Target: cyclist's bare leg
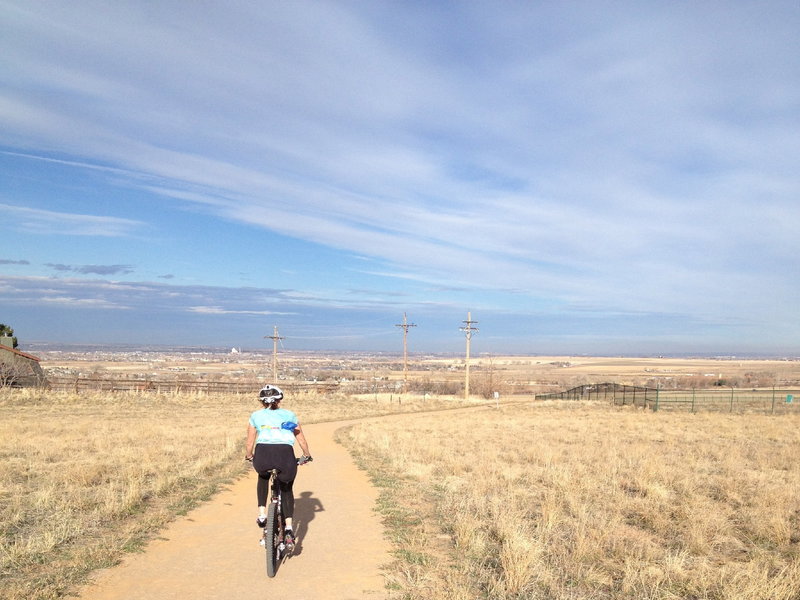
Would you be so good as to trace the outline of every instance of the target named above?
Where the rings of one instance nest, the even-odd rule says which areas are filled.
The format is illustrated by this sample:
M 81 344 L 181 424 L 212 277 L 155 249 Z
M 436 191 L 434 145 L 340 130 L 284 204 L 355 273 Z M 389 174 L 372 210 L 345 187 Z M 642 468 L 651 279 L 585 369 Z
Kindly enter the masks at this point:
M 259 473 L 257 488 L 258 512 L 258 523 L 259 527 L 263 527 L 263 525 L 266 521 L 267 515 L 267 508 L 266 508 L 268 497 L 269 489 L 270 473 Z

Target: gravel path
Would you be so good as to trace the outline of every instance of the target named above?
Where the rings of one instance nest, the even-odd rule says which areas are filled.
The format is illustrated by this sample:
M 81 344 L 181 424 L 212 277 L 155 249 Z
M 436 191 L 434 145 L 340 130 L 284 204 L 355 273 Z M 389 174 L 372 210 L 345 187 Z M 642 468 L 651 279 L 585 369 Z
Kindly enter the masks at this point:
M 315 461 L 300 468 L 295 485 L 295 526 L 299 540 L 294 555 L 281 565 L 275 578 L 267 578 L 265 570 L 265 552 L 258 543 L 259 531 L 256 526 L 255 474 L 240 479 L 209 502 L 173 522 L 139 554 L 128 555 L 121 565 L 98 572 L 92 583 L 79 590 L 81 600 L 229 600 L 284 598 L 291 600 L 378 600 L 385 597 L 384 579 L 380 568 L 391 560 L 379 516 L 373 510 L 377 492 L 370 484 L 365 473 L 356 467 L 345 449 L 334 442 L 334 432 L 346 423 L 340 422 L 303 426 Z

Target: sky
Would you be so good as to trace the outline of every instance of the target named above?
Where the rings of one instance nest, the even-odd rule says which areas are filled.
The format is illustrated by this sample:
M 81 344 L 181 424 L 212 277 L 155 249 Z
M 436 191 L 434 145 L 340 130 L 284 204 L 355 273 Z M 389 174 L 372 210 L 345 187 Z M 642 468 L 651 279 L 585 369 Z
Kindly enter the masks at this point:
M 407 313 L 409 352 L 465 352 L 465 320 L 475 321 L 471 347 L 474 354 L 800 354 L 800 5 L 795 1 L 670 2 L 284 1 L 37 2 L 0 0 L 0 320 L 13 327 L 20 342 L 186 345 L 271 349 L 274 326 L 284 349 L 402 352 L 403 315 Z

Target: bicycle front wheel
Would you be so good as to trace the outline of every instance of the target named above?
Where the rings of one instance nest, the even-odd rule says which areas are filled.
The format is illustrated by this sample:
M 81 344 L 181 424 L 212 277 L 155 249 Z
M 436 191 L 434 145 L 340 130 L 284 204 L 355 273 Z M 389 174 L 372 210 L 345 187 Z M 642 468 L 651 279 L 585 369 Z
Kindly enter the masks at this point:
M 266 553 L 266 568 L 268 577 L 274 577 L 281 559 L 283 540 L 283 519 L 276 503 L 270 503 L 268 510 L 267 521 L 264 530 L 264 537 Z

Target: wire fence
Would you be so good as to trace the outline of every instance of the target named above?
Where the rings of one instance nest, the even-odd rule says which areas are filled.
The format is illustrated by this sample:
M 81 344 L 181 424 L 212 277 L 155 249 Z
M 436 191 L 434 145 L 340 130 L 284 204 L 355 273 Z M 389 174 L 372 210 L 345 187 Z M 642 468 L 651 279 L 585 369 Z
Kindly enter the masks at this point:
M 707 411 L 739 413 L 754 412 L 773 414 L 800 413 L 800 389 L 774 388 L 751 389 L 747 390 L 733 387 L 709 389 L 668 390 L 612 383 L 582 385 L 560 392 L 536 395 L 536 400 L 550 400 L 554 399 L 578 401 L 606 401 L 619 406 L 627 405 L 650 409 L 654 411 L 667 410 L 684 410 L 692 412 Z
M 705 411 L 741 413 L 787 414 L 791 413 L 800 414 L 800 390 L 794 389 L 781 389 L 777 388 L 745 390 L 731 387 L 732 388 L 679 390 L 660 391 L 656 402 L 651 408 L 656 411 L 663 410 L 681 410 L 693 412 Z
M 535 395 L 537 400 L 551 400 L 555 399 L 566 400 L 608 401 L 616 405 L 624 406 L 629 405 L 641 407 L 651 406 L 657 400 L 658 390 L 653 388 L 612 383 L 601 383 L 577 386 L 566 391 Z
M 250 380 L 246 381 L 205 380 L 134 379 L 116 378 L 82 377 L 50 377 L 47 381 L 47 387 L 53 390 L 79 392 L 87 391 L 175 393 L 188 392 L 247 394 L 257 395 L 264 382 Z M 290 392 L 307 391 L 315 390 L 329 392 L 337 388 L 336 383 L 298 382 L 281 383 L 281 387 Z
M 606 382 L 579 386 L 563 391 L 535 395 L 536 400 L 598 401 L 620 406 L 632 406 L 656 411 L 675 410 L 694 412 L 707 411 L 738 413 L 800 414 L 800 388 L 777 388 L 743 389 L 733 387 L 723 388 L 671 390 Z M 213 393 L 256 394 L 264 383 L 256 380 L 192 379 L 152 379 L 74 376 L 48 377 L 46 387 L 54 390 L 75 392 L 94 391 L 152 393 Z M 345 382 L 286 381 L 279 384 L 290 393 L 306 391 L 358 393 L 385 391 L 385 386 L 372 382 Z

